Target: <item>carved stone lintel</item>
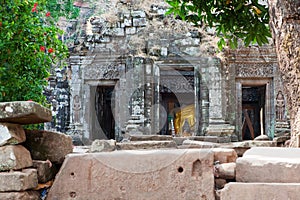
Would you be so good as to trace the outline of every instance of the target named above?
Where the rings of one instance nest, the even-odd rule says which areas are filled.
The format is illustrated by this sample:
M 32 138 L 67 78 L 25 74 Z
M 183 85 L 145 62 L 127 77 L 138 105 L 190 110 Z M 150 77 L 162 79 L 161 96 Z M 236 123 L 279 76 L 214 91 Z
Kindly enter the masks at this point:
M 87 79 L 97 79 L 108 80 L 119 79 L 121 75 L 121 73 L 125 71 L 125 64 L 117 63 L 109 63 L 111 64 L 103 65 L 91 65 L 86 67 L 84 73 L 84 78 Z
M 272 63 L 260 63 L 252 64 L 254 63 L 248 64 L 243 63 L 241 64 L 235 64 L 236 74 L 237 77 L 273 77 L 274 75 L 275 70 L 274 69 L 274 64 Z

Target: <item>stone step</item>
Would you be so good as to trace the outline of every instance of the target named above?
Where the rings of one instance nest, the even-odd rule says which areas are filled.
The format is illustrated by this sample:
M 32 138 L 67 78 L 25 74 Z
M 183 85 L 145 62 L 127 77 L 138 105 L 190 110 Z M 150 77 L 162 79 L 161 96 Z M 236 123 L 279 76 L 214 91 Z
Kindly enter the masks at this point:
M 1 172 L 0 175 L 0 192 L 18 191 L 22 191 L 35 188 L 38 184 L 37 174 L 37 170 L 35 169 L 23 169 L 22 171 L 6 172 Z
M 166 141 L 161 140 L 163 141 L 137 141 L 125 142 L 117 143 L 117 149 L 122 150 L 129 150 L 146 149 L 153 149 L 170 148 L 177 148 L 177 144 L 172 140 L 164 140 Z
M 29 101 L 15 101 L 13 102 L 4 102 L 0 103 L 0 122 L 6 122 L 20 124 L 33 124 L 46 122 L 50 122 L 52 118 L 52 115 L 51 110 L 46 108 L 35 102 Z
M 72 153 L 73 149 L 72 138 L 69 136 L 62 133 L 46 131 L 38 130 L 25 130 L 26 136 L 26 140 L 24 144 L 24 145 L 30 152 L 33 160 L 50 160 L 51 162 L 58 163 L 58 164 L 62 163 L 64 159 L 67 154 Z
M 293 148 L 271 147 L 266 148 L 262 147 L 256 147 L 246 151 L 243 157 L 237 159 L 236 164 L 236 182 L 264 182 L 269 183 L 273 182 L 284 183 L 300 183 L 300 156 L 300 148 Z
M 167 150 L 129 150 L 109 152 L 78 154 L 69 154 L 66 159 L 57 175 L 53 185 L 50 190 L 47 197 L 49 199 L 70 199 L 70 197 L 78 199 L 132 199 L 130 200 L 150 199 L 214 199 L 213 153 L 211 150 L 199 149 L 189 149 L 183 150 L 177 149 Z
M 265 200 L 269 199 L 276 200 L 298 200 L 300 196 L 300 183 L 244 183 L 232 182 L 225 185 L 224 189 L 221 190 L 220 196 L 220 200 Z
M 17 124 L 5 123 L 0 123 L 0 146 L 12 144 L 18 144 L 23 142 L 27 139 L 26 138 L 24 130 L 21 125 Z
M 40 200 L 40 195 L 38 191 L 23 191 L 21 192 L 0 192 L 0 199 L 3 200 Z
M 8 145 L 0 147 L 0 171 L 5 171 L 22 169 L 24 168 L 31 167 L 32 165 L 32 159 L 30 153 L 26 148 L 21 145 Z

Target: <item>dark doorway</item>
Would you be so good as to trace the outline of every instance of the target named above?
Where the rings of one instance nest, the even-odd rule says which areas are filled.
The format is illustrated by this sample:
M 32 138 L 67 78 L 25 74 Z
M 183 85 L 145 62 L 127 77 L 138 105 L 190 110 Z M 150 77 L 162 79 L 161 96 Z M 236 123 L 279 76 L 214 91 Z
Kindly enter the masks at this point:
M 115 120 L 114 120 L 112 104 L 113 100 L 113 95 L 114 86 L 98 86 L 96 92 L 96 104 L 95 102 L 96 108 L 96 113 L 98 121 L 103 132 L 109 140 L 110 139 L 115 139 Z
M 258 136 L 262 134 L 264 134 L 265 124 L 265 117 L 264 119 L 265 111 L 265 103 L 266 89 L 266 85 L 262 85 L 264 86 L 253 86 L 255 87 L 247 86 L 243 86 L 242 89 L 242 139 L 245 140 L 251 140 Z

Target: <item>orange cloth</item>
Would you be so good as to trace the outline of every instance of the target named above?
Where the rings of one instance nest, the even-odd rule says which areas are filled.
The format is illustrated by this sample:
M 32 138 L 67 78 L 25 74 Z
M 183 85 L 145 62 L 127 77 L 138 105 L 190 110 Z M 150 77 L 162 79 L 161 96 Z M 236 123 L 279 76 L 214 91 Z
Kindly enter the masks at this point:
M 176 134 L 180 134 L 182 135 L 184 131 L 183 128 L 186 119 L 188 123 L 191 131 L 194 130 L 195 122 L 195 106 L 194 104 L 183 107 L 179 112 L 178 110 L 175 114 L 174 124 L 175 132 Z

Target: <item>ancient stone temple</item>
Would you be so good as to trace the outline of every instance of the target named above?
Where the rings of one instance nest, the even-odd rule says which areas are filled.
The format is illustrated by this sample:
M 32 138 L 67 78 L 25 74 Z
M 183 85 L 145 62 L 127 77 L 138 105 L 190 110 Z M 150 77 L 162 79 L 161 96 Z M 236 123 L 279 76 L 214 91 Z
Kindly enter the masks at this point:
M 284 134 L 289 128 L 284 96 L 282 94 L 282 84 L 277 71 L 276 55 L 272 46 L 242 48 L 218 52 L 215 44 L 218 39 L 214 37 L 213 30 L 196 28 L 192 25 L 165 15 L 168 6 L 162 1 L 153 0 L 145 2 L 120 1 L 108 3 L 99 1 L 97 5 L 101 11 L 91 7 L 86 3 L 76 3 L 81 9 L 81 16 L 86 16 L 85 20 L 72 21 L 68 27 L 69 35 L 77 33 L 73 44 L 70 48 L 69 66 L 65 73 L 68 84 L 67 103 L 57 106 L 62 109 L 66 107 L 70 115 L 66 114 L 63 125 L 69 134 L 77 135 L 83 140 L 88 142 L 97 139 L 112 139 L 121 140 L 133 134 L 144 135 L 157 134 L 179 136 L 213 136 L 220 137 L 225 142 L 253 139 L 260 135 L 268 135 L 271 139 L 276 134 Z M 57 115 L 56 119 L 61 122 L 61 117 Z

